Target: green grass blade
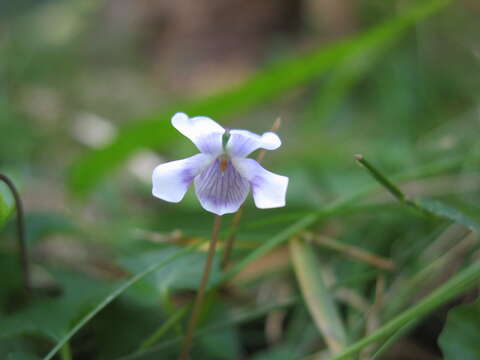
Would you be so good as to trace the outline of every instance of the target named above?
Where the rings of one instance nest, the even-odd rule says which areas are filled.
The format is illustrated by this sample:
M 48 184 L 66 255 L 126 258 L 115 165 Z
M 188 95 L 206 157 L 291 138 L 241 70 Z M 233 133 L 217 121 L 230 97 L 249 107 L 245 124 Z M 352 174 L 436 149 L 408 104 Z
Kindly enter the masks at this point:
M 464 225 L 474 231 L 480 233 L 480 224 L 471 218 L 465 215 L 458 210 L 450 206 L 439 201 L 427 199 L 416 199 L 415 203 L 424 210 L 429 212 L 437 216 L 445 218 Z
M 187 306 L 179 309 L 170 316 L 156 331 L 141 344 L 139 350 L 142 351 L 152 346 L 159 341 L 166 332 L 178 323 L 187 312 L 188 308 Z
M 315 252 L 311 245 L 298 238 L 290 240 L 290 249 L 294 270 L 309 311 L 313 318 L 318 329 L 323 335 L 325 341 L 333 354 L 341 352 L 347 343 L 347 339 L 345 330 L 330 289 L 325 285 L 322 276 L 322 268 L 320 263 L 316 257 Z
M 363 155 L 357 154 L 355 157 L 356 161 L 366 169 L 375 180 L 392 194 L 398 201 L 402 202 L 406 202 L 407 198 L 403 192 L 391 181 L 380 171 L 369 162 L 365 159 Z
M 361 155 L 355 155 L 357 162 L 363 166 L 376 181 L 386 189 L 400 202 L 417 210 L 422 213 L 443 218 L 460 223 L 477 232 L 480 232 L 480 224 L 457 210 L 439 201 L 424 199 L 410 199 L 386 176 L 379 170 L 369 162 Z

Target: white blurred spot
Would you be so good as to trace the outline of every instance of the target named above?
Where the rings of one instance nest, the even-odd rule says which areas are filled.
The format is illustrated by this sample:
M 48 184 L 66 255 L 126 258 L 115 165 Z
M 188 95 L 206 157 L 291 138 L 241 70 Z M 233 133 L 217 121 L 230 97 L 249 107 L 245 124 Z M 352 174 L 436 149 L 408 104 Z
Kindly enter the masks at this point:
M 145 150 L 138 153 L 129 161 L 128 166 L 129 171 L 138 178 L 142 181 L 146 183 L 151 183 L 153 169 L 158 165 L 163 162 L 163 159 L 158 156 L 153 152 Z
M 114 125 L 110 121 L 95 114 L 87 113 L 80 113 L 75 117 L 72 130 L 73 135 L 75 139 L 84 144 L 91 147 L 98 148 L 110 143 L 117 131 Z

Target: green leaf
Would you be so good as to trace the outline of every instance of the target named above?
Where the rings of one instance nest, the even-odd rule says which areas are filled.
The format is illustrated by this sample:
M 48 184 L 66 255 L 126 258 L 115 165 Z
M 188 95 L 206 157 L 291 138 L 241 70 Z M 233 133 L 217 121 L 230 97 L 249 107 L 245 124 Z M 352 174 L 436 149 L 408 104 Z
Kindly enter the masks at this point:
M 456 209 L 446 204 L 436 200 L 424 199 L 416 199 L 415 202 L 420 208 L 428 212 L 433 214 L 450 220 L 464 225 L 473 230 L 480 233 L 480 224 L 474 220 L 465 215 Z
M 107 293 L 109 287 L 105 283 L 93 280 L 79 274 L 62 272 L 55 274 L 57 280 L 61 286 L 63 291 L 60 296 L 51 298 L 43 298 L 36 300 L 30 305 L 22 310 L 5 317 L 1 320 L 2 326 L 0 329 L 0 337 L 3 337 L 26 333 L 34 333 L 44 335 L 55 341 L 64 336 L 71 327 L 74 320 Z
M 199 336 L 196 347 L 198 354 L 199 352 L 198 358 L 213 359 L 224 359 L 226 360 L 239 358 L 241 351 L 240 341 L 238 332 L 234 323 L 205 333 Z M 209 321 L 216 323 L 224 321 L 230 317 L 228 310 L 223 304 L 214 304 L 215 308 L 209 312 Z
M 480 321 L 480 300 L 471 304 L 458 306 L 449 311 L 446 323 L 442 332 L 438 340 L 440 346 L 445 360 L 455 360 L 459 359 L 466 360 L 476 360 L 480 359 Z
M 174 262 L 163 267 L 144 280 L 153 287 L 158 293 L 162 293 L 167 289 L 187 289 L 196 290 L 201 280 L 202 272 L 205 260 L 205 254 L 202 252 L 193 252 L 186 255 Z M 177 246 L 154 251 L 150 251 L 121 259 L 120 264 L 133 273 L 137 273 L 160 260 L 169 256 L 178 251 Z M 217 257 L 215 258 L 209 282 L 211 284 L 220 280 L 220 274 Z
M 288 346 L 282 345 L 284 346 L 278 346 L 258 354 L 253 357 L 252 360 L 290 360 L 295 358 L 295 348 L 292 346 Z
M 59 213 L 45 212 L 32 212 L 25 215 L 26 229 L 26 235 L 27 243 L 31 245 L 35 244 L 36 242 L 49 235 L 62 233 L 63 234 L 70 234 L 75 232 L 76 228 L 71 219 L 64 215 Z
M 11 352 L 13 353 L 9 353 L 7 357 L 7 360 L 38 360 L 41 359 L 37 356 L 29 353 L 21 352 Z
M 0 230 L 4 227 L 10 215 L 12 209 L 4 199 L 2 196 L 1 192 L 0 194 Z
M 79 194 L 84 194 L 91 190 L 107 173 L 122 164 L 136 151 L 143 148 L 152 148 L 165 147 L 175 140 L 175 131 L 170 125 L 169 119 L 173 113 L 180 110 L 194 115 L 203 114 L 221 119 L 255 107 L 272 100 L 290 90 L 307 83 L 337 66 L 345 66 L 343 60 L 358 56 L 367 51 L 387 45 L 398 39 L 400 35 L 417 23 L 447 5 L 451 0 L 431 0 L 426 1 L 391 20 L 359 35 L 327 47 L 323 46 L 314 52 L 272 66 L 260 72 L 250 80 L 235 89 L 192 103 L 178 104 L 153 115 L 138 119 L 122 129 L 117 137 L 110 145 L 98 150 L 93 150 L 73 165 L 70 174 L 70 189 Z M 356 79 L 360 75 L 351 75 Z

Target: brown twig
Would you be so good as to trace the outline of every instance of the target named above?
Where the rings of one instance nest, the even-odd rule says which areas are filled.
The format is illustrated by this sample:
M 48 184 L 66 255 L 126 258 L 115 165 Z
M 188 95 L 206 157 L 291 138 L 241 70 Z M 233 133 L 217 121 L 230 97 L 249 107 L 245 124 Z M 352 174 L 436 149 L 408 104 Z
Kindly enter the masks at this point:
M 31 294 L 31 285 L 30 266 L 28 253 L 25 235 L 25 230 L 24 213 L 21 199 L 20 195 L 15 186 L 12 180 L 7 176 L 3 174 L 0 174 L 0 180 L 4 182 L 7 186 L 11 192 L 15 200 L 17 227 L 18 244 L 20 255 L 20 264 L 22 269 L 22 273 L 23 283 L 26 294 Z
M 227 239 L 225 245 L 223 256 L 221 263 L 221 268 L 226 269 L 229 263 L 234 244 L 238 230 L 243 213 L 243 204 L 235 214 L 232 220 L 231 227 L 231 231 L 230 235 Z M 275 132 L 280 128 L 281 124 L 281 118 L 277 118 L 273 124 L 270 131 Z M 259 163 L 262 162 L 266 154 L 267 150 L 261 149 L 257 157 L 257 160 Z
M 185 338 L 182 345 L 182 350 L 178 360 L 187 360 L 189 356 L 192 345 L 193 336 L 195 331 L 203 302 L 212 266 L 221 225 L 221 216 L 215 215 L 212 233 L 212 239 L 211 239 L 208 251 L 207 258 L 198 292 L 194 302 L 191 316 L 189 321 Z
M 391 271 L 395 269 L 395 265 L 393 261 L 373 254 L 365 250 L 349 245 L 340 242 L 328 237 L 320 235 L 315 235 L 311 233 L 306 233 L 306 238 L 313 241 L 319 245 L 338 251 L 348 256 L 353 259 L 361 261 L 379 268 L 385 270 Z

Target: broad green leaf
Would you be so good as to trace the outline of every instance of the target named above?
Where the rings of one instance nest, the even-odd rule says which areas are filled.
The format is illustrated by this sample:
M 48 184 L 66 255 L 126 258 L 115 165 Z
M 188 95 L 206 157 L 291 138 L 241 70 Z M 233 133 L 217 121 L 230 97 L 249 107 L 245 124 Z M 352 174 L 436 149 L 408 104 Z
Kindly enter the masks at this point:
M 212 359 L 223 359 L 228 360 L 240 357 L 241 351 L 239 335 L 234 324 L 233 323 L 228 326 L 205 333 L 199 337 L 196 348 L 197 348 L 196 352 L 200 353 L 198 357 L 199 358 Z M 231 316 L 230 315 L 225 307 L 220 304 L 216 304 L 214 308 L 209 313 L 212 323 L 223 321 Z
M 480 224 L 474 220 L 465 215 L 458 210 L 446 204 L 439 201 L 426 199 L 416 199 L 415 202 L 420 208 L 435 215 L 439 216 L 464 225 L 473 230 L 480 233 Z
M 158 301 L 158 296 L 153 298 L 157 300 L 156 304 L 144 304 L 128 294 L 117 301 L 113 305 L 97 316 L 91 324 L 85 328 L 83 334 L 88 334 L 89 338 L 94 338 L 95 342 L 89 345 L 75 345 L 82 343 L 75 340 L 70 341 L 73 350 L 77 350 L 81 349 L 86 353 L 95 353 L 95 359 L 116 359 L 124 354 L 129 353 L 137 349 L 139 344 L 154 331 L 156 327 L 164 322 L 169 313 L 167 309 L 160 307 Z M 114 323 L 114 329 L 111 327 Z
M 442 332 L 438 340 L 440 346 L 445 360 L 455 360 L 459 359 L 466 360 L 476 360 L 480 359 L 480 321 L 480 299 L 475 302 L 467 305 L 456 306 L 449 311 L 446 323 Z
M 25 217 L 26 227 L 26 238 L 28 243 L 32 244 L 51 234 L 68 233 L 74 232 L 76 228 L 71 219 L 64 215 L 59 213 L 41 212 L 28 213 Z
M 296 358 L 295 355 L 295 348 L 292 346 L 278 346 L 268 350 L 260 353 L 253 357 L 252 360 L 290 360 Z
M 0 359 L 13 360 L 37 360 L 40 358 L 35 355 L 36 349 L 34 345 L 26 339 L 16 337 L 18 338 L 12 338 L 0 339 Z
M 11 352 L 13 353 L 9 353 L 7 357 L 7 360 L 38 360 L 41 359 L 37 356 L 29 353 L 23 352 Z
M 3 318 L 1 322 L 0 337 L 10 336 L 18 334 L 29 333 L 41 334 L 46 336 L 55 341 L 64 336 L 71 327 L 74 320 L 106 294 L 109 288 L 107 284 L 87 278 L 79 274 L 62 272 L 56 274 L 56 278 L 62 288 L 62 294 L 57 297 L 43 298 L 36 300 L 27 307 Z
M 221 119 L 255 107 L 272 100 L 292 89 L 305 84 L 339 65 L 344 66 L 343 60 L 360 55 L 364 52 L 384 46 L 394 41 L 409 28 L 447 5 L 450 0 L 429 0 L 421 3 L 389 21 L 350 39 L 317 50 L 311 53 L 272 66 L 260 72 L 250 80 L 235 89 L 192 103 L 178 104 L 151 116 L 139 119 L 122 129 L 116 139 L 109 145 L 99 150 L 93 150 L 73 165 L 70 175 L 70 188 L 77 193 L 87 193 L 110 171 L 122 164 L 136 151 L 143 148 L 154 148 L 165 147 L 175 140 L 175 132 L 168 121 L 173 113 L 180 110 L 192 114 L 202 114 Z M 351 75 L 356 79 L 360 75 Z
M 153 287 L 156 291 L 161 293 L 168 289 L 189 289 L 194 290 L 198 288 L 201 278 L 205 260 L 205 253 L 201 252 L 193 252 L 186 255 L 174 262 L 163 267 L 144 280 Z M 121 259 L 120 263 L 132 273 L 137 273 L 163 258 L 167 258 L 180 249 L 174 247 L 154 251 L 150 251 Z M 218 281 L 220 277 L 218 262 L 219 258 L 215 258 L 209 282 L 211 284 Z

